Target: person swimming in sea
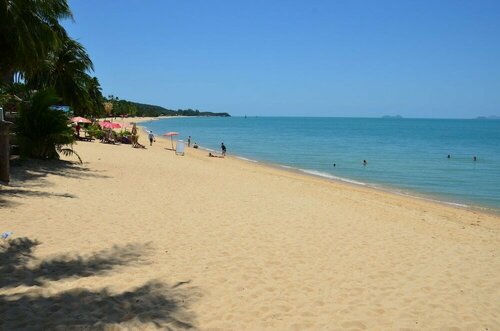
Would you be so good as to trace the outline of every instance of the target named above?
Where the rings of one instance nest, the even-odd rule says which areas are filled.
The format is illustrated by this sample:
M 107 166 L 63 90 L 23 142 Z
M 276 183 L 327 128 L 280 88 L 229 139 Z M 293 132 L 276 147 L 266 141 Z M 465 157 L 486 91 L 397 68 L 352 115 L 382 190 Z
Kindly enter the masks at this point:
M 365 160 L 363 160 L 363 165 L 366 166 L 367 165 L 367 161 Z

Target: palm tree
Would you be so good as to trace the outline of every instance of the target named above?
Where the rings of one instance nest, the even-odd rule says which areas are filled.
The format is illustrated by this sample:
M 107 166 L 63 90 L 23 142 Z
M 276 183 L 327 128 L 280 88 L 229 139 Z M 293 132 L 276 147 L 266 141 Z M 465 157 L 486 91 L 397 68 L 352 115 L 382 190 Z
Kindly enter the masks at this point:
M 53 87 L 64 103 L 72 107 L 76 115 L 99 115 L 104 112 L 104 108 L 102 104 L 103 98 L 99 81 L 96 77 L 92 77 L 87 73 L 93 70 L 93 65 L 91 60 L 84 47 L 78 42 L 66 36 L 61 46 L 56 50 L 48 54 L 47 58 L 40 62 L 36 69 L 26 73 L 26 81 L 31 88 L 37 89 Z
M 62 38 L 65 36 L 65 29 L 59 24 L 59 20 L 67 18 L 72 18 L 72 16 L 67 0 L 0 0 L 0 78 L 2 82 L 7 83 L 12 82 L 14 73 L 28 71 L 34 68 L 41 60 L 45 58 L 49 52 L 58 47 Z
M 87 89 L 89 97 L 90 104 L 90 108 L 87 114 L 94 115 L 100 115 L 104 114 L 104 100 L 101 87 L 97 77 L 92 77 L 87 83 Z
M 66 36 L 63 41 L 60 47 L 49 53 L 47 57 L 40 62 L 36 69 L 26 72 L 26 79 L 29 86 L 34 89 L 53 87 L 58 95 L 62 98 L 63 102 L 71 106 L 76 109 L 81 108 L 87 108 L 87 104 L 89 100 L 88 88 L 88 84 L 91 79 L 87 72 L 93 69 L 93 65 L 91 60 L 84 47 L 78 42 Z

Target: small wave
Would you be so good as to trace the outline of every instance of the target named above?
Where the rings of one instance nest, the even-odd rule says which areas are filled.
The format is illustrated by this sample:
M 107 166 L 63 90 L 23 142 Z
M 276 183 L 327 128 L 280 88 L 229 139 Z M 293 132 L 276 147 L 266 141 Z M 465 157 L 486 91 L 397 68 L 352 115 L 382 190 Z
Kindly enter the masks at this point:
M 236 156 L 236 158 L 246 161 L 252 162 L 254 163 L 258 163 L 258 161 L 251 159 L 239 156 Z
M 337 180 L 353 184 L 365 186 L 368 184 L 361 182 L 345 178 L 335 176 L 331 175 L 331 174 L 313 170 L 305 169 L 298 169 L 299 171 L 312 175 L 330 179 Z
M 418 199 L 437 203 L 449 205 L 457 207 L 465 208 L 469 208 L 471 206 L 466 204 L 456 202 L 448 201 L 444 198 L 443 199 L 430 197 L 417 192 L 412 192 L 392 187 L 388 187 L 380 185 L 369 185 L 373 187 L 384 191 L 393 193 L 399 195 Z
M 464 207 L 469 207 L 469 205 L 459 203 L 449 202 L 444 202 L 447 204 L 455 206 Z

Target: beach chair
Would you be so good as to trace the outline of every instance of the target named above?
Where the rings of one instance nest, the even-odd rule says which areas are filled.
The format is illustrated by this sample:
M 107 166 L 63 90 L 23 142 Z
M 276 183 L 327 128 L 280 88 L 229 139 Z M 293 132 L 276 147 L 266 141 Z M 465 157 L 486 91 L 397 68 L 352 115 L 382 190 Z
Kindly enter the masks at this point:
M 175 154 L 178 155 L 182 155 L 183 157 L 184 153 L 185 146 L 183 142 L 178 142 L 176 143 L 176 147 Z
M 77 139 L 81 141 L 87 141 L 91 142 L 94 138 L 89 134 L 87 130 L 83 130 L 83 136 L 78 136 Z

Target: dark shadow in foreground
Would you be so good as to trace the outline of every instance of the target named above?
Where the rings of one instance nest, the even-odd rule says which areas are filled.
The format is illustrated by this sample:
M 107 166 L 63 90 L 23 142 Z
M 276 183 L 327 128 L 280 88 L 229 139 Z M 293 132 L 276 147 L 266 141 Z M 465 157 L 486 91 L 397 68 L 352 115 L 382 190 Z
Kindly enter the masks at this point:
M 117 246 L 96 252 L 89 256 L 83 257 L 81 256 L 61 255 L 51 259 L 43 261 L 35 266 L 28 266 L 29 262 L 34 260 L 33 255 L 33 249 L 41 243 L 25 238 L 17 238 L 0 244 L 0 288 L 5 288 L 14 287 L 22 285 L 29 286 L 41 286 L 45 282 L 58 280 L 71 277 L 87 277 L 109 272 L 114 268 L 120 266 L 141 263 L 140 258 L 147 248 L 145 245 L 131 245 Z
M 118 294 L 111 293 L 107 288 L 95 292 L 84 289 L 76 289 L 50 296 L 22 294 L 23 295 L 0 296 L 0 316 L 6 330 L 35 327 L 39 329 L 72 330 L 103 330 L 115 324 L 126 323 L 126 327 L 142 329 L 145 323 L 150 323 L 158 328 L 170 330 L 175 329 L 188 329 L 194 327 L 194 314 L 188 310 L 189 300 L 189 289 L 175 289 L 158 282 L 151 282 L 133 290 Z
M 47 188 L 51 184 L 44 179 L 49 175 L 79 179 L 94 178 L 106 178 L 108 177 L 79 164 L 73 162 L 58 160 L 23 160 L 15 162 L 11 169 L 11 181 L 9 185 L 0 185 L 0 207 L 12 207 L 18 204 L 8 198 L 41 197 L 76 198 L 76 196 L 64 192 L 60 193 L 35 190 L 32 188 L 40 187 Z
M 151 281 L 137 288 L 121 293 L 115 293 L 106 288 L 94 290 L 77 287 L 67 291 L 51 292 L 50 283 L 61 279 L 93 276 L 107 274 L 120 265 L 143 264 L 142 253 L 149 249 L 148 245 L 137 245 L 115 246 L 109 249 L 96 252 L 88 256 L 62 255 L 37 263 L 33 255 L 34 248 L 41 243 L 25 238 L 18 238 L 0 242 L 0 293 L 5 293 L 0 295 L 0 330 L 34 329 L 61 330 L 103 330 L 118 324 L 124 323 L 126 327 L 133 329 L 143 329 L 147 323 L 162 329 L 184 329 L 193 328 L 195 318 L 193 313 L 189 310 L 190 300 L 198 296 L 196 288 L 189 285 L 190 281 L 183 281 L 171 286 L 155 281 Z M 17 292 L 17 286 L 37 286 L 44 286 L 43 291 L 39 288 L 28 289 L 24 288 Z
M 91 178 L 107 178 L 107 176 L 100 174 L 96 171 L 90 169 L 83 165 L 73 162 L 61 160 L 20 160 L 12 165 L 11 170 L 11 185 L 16 186 L 15 184 L 20 184 L 24 187 L 28 184 L 40 184 L 39 180 L 44 178 L 49 175 L 54 175 L 80 179 Z

